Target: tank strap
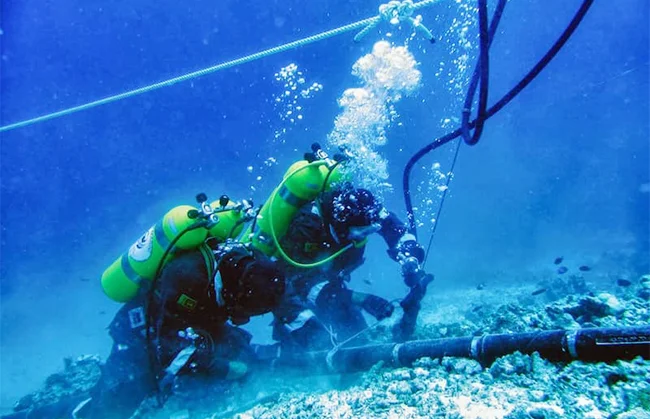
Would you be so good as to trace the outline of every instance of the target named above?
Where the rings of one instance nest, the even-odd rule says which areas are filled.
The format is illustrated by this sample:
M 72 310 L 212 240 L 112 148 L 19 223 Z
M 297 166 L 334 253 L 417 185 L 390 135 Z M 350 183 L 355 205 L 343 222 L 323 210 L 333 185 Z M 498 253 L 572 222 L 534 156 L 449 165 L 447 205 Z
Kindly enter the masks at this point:
M 290 205 L 296 208 L 300 208 L 312 201 L 301 198 L 289 190 L 286 185 L 282 185 L 270 198 L 271 202 L 275 197 L 276 195 Z M 262 231 L 259 224 L 255 223 L 251 232 L 256 239 L 264 245 L 270 248 L 275 253 L 277 250 L 270 231 Z M 278 236 L 278 240 L 282 239 Z
M 254 229 L 253 227 L 252 233 L 253 237 L 266 246 L 273 250 L 273 252 L 276 252 L 276 247 L 270 232 L 264 232 L 259 225 L 260 224 L 255 224 Z
M 143 281 L 143 277 L 138 274 L 132 267 L 129 262 L 128 252 L 121 256 L 120 264 L 122 269 L 127 278 L 134 283 L 138 285 L 141 285 L 149 281 Z
M 299 197 L 289 190 L 285 184 L 278 190 L 277 194 L 286 202 L 296 208 L 300 208 L 310 202 L 311 200 L 304 199 Z
M 159 244 L 162 248 L 163 250 L 168 248 L 171 243 L 171 242 L 167 237 L 165 233 L 164 228 L 163 221 L 160 221 L 156 223 L 154 227 L 154 231 L 155 237 Z

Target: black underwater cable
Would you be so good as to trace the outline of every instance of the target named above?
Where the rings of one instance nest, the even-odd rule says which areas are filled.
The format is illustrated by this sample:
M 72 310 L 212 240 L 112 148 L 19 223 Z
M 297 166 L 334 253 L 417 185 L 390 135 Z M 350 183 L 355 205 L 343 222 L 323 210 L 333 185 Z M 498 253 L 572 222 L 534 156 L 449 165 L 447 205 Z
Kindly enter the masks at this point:
M 370 369 L 381 362 L 386 367 L 397 367 L 412 366 L 416 360 L 423 358 L 441 359 L 445 357 L 459 357 L 477 360 L 484 367 L 488 367 L 498 358 L 518 351 L 524 354 L 532 354 L 536 352 L 547 361 L 567 363 L 577 360 L 584 362 L 603 362 L 612 363 L 619 360 L 650 359 L 650 325 L 638 326 L 607 328 L 583 328 L 575 330 L 552 330 L 523 333 L 494 334 L 425 340 L 417 340 L 400 343 L 385 343 L 361 345 L 356 347 L 340 348 L 335 351 L 319 351 L 300 353 L 293 353 L 289 356 L 282 354 L 268 363 L 275 370 L 285 366 L 297 368 L 303 373 L 313 374 L 317 373 L 342 374 L 358 372 Z
M 473 75 L 471 84 L 467 95 L 462 113 L 462 122 L 461 124 L 463 140 L 470 145 L 476 144 L 479 140 L 483 130 L 486 117 L 489 81 L 489 47 L 494 37 L 494 33 L 499 23 L 506 0 L 500 0 L 492 20 L 493 24 L 490 29 L 494 30 L 489 34 L 488 25 L 487 0 L 478 0 L 479 34 L 480 43 L 478 63 Z M 479 107 L 474 133 L 470 136 L 470 129 L 469 125 L 471 113 L 471 108 L 474 98 L 477 81 L 480 80 Z
M 417 236 L 417 230 L 410 189 L 410 175 L 415 164 L 428 153 L 462 135 L 468 133 L 470 129 L 481 129 L 477 134 L 476 130 L 469 142 L 464 135 L 466 144 L 475 145 L 478 141 L 485 121 L 497 113 L 511 101 L 526 87 L 530 84 L 558 53 L 575 31 L 592 5 L 594 0 L 584 0 L 582 4 L 570 22 L 561 35 L 547 52 L 519 82 L 496 103 L 486 110 L 482 116 L 480 106 L 477 118 L 471 121 L 464 121 L 463 126 L 435 140 L 416 152 L 406 164 L 403 175 L 403 182 L 404 198 L 408 216 L 409 232 Z M 475 85 L 478 84 L 477 74 L 475 71 L 468 93 L 473 95 L 476 89 Z M 481 81 L 481 88 L 487 89 L 487 82 Z M 487 61 L 488 57 L 479 57 L 480 62 Z M 484 50 L 484 42 L 481 42 L 481 54 Z M 479 0 L 479 6 L 484 5 L 484 0 Z

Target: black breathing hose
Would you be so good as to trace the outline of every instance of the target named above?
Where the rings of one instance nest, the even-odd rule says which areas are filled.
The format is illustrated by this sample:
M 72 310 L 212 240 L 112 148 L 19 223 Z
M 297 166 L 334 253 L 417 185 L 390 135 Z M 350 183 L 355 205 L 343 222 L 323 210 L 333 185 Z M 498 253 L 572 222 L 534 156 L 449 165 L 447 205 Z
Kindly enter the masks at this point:
M 463 137 L 465 142 L 474 144 L 478 139 L 483 128 L 483 123 L 485 120 L 485 107 L 487 104 L 488 78 L 488 68 L 483 66 L 480 60 L 475 69 L 468 88 L 468 92 L 464 106 L 463 119 L 462 127 L 468 127 Z M 487 82 L 481 84 L 483 94 L 485 101 L 480 102 L 479 115 L 476 122 L 481 121 L 480 126 L 475 129 L 475 133 L 471 138 L 469 131 L 469 119 L 471 115 L 471 107 L 478 83 L 479 79 Z M 434 218 L 434 222 L 425 254 L 423 266 L 426 264 L 438 224 L 437 220 L 439 219 L 442 212 L 445 200 L 449 191 L 449 185 L 452 179 L 452 176 L 447 176 L 443 193 L 437 210 Z M 483 48 L 486 52 L 491 45 L 497 28 L 502 16 L 507 0 L 500 0 L 496 8 L 489 27 L 487 38 L 487 49 Z M 458 157 L 461 143 L 458 143 L 455 150 L 454 155 L 449 172 L 453 173 Z M 483 13 L 485 23 L 481 26 L 486 26 L 487 20 L 487 13 Z M 413 215 L 409 213 L 409 219 L 414 219 Z
M 493 38 L 488 32 L 487 0 L 478 0 L 479 40 L 479 60 L 471 81 L 473 86 L 469 87 L 462 113 L 462 121 L 461 126 L 463 139 L 467 144 L 472 145 L 477 143 L 483 131 L 487 106 L 489 79 L 489 47 Z M 471 113 L 471 109 L 477 84 L 477 80 L 480 81 L 479 108 L 475 126 L 474 133 L 470 135 L 470 129 L 469 125 Z M 501 0 L 499 5 L 505 4 L 505 0 Z M 497 25 L 493 25 L 495 30 Z
M 488 48 L 492 41 L 505 4 L 505 0 L 500 0 L 494 15 L 489 31 L 485 30 L 487 23 L 487 9 L 486 0 L 479 0 L 480 51 L 479 62 L 473 75 L 463 111 L 463 121 L 461 127 L 435 140 L 416 152 L 406 164 L 403 175 L 403 181 L 404 199 L 408 217 L 409 231 L 417 237 L 416 221 L 411 198 L 410 181 L 411 172 L 416 163 L 428 153 L 462 135 L 464 140 L 469 145 L 475 145 L 479 141 L 485 121 L 496 114 L 529 85 L 557 54 L 566 43 L 580 23 L 593 3 L 593 0 L 585 0 L 561 35 L 548 51 L 518 83 L 496 103 L 486 110 L 488 81 L 489 70 L 488 59 Z M 477 118 L 469 122 L 470 106 L 480 80 L 479 107 Z M 476 131 L 470 136 L 471 128 Z

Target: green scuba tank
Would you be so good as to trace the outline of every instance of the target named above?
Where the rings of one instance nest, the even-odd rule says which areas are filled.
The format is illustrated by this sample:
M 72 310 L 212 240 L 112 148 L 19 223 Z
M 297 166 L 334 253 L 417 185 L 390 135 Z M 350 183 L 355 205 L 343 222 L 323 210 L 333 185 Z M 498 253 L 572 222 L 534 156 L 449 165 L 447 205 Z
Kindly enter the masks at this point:
M 200 200 L 201 210 L 189 205 L 178 206 L 167 212 L 163 218 L 146 232 L 123 254 L 112 263 L 104 272 L 101 279 L 102 288 L 108 297 L 118 302 L 126 302 L 135 297 L 144 280 L 152 281 L 161 263 L 165 263 L 174 256 L 167 250 L 174 242 L 174 248 L 186 250 L 198 248 L 209 237 L 221 242 L 238 236 L 243 229 L 245 222 L 253 218 L 252 204 L 245 200 L 241 203 L 232 202 L 224 196 L 209 204 Z M 161 261 L 167 251 L 167 260 Z
M 151 282 L 167 248 L 180 233 L 197 222 L 196 218 L 191 218 L 192 211 L 199 211 L 190 205 L 182 205 L 174 208 L 165 214 L 163 218 L 146 232 L 130 247 L 128 251 L 115 260 L 104 272 L 101 279 L 102 288 L 108 297 L 118 302 L 126 302 L 135 297 L 144 279 Z M 187 232 L 175 242 L 175 246 L 181 249 L 190 249 L 198 247 L 207 237 L 209 231 L 205 228 L 198 228 Z
M 254 230 L 248 230 L 244 236 L 244 240 L 250 240 L 254 247 L 268 256 L 277 256 L 277 251 L 274 238 L 278 240 L 285 235 L 293 219 L 302 206 L 316 199 L 319 193 L 340 179 L 340 174 L 336 167 L 336 162 L 332 160 L 318 160 L 310 162 L 306 160 L 300 160 L 291 165 L 285 174 L 282 182 L 272 193 L 261 209 L 254 226 Z

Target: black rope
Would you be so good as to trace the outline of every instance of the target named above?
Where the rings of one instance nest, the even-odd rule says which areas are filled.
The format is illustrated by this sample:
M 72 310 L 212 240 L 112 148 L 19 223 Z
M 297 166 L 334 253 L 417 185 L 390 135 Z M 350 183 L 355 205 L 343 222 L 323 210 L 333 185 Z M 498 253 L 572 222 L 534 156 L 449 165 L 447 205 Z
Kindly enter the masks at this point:
M 458 140 L 456 147 L 450 170 L 447 175 L 445 184 L 445 188 L 438 207 L 434 220 L 426 250 L 424 259 L 422 263 L 423 269 L 426 265 L 426 264 L 430 250 L 432 246 L 434 236 L 437 229 L 438 224 L 438 220 L 441 214 L 444 203 L 449 189 L 449 185 L 452 179 L 454 168 L 456 164 L 462 142 Z
M 409 232 L 417 236 L 416 222 L 411 198 L 410 181 L 411 172 L 416 163 L 428 153 L 462 135 L 470 129 L 480 127 L 482 131 L 482 124 L 497 113 L 518 95 L 523 89 L 529 85 L 558 53 L 574 32 L 592 5 L 594 0 L 584 0 L 581 6 L 561 35 L 553 45 L 531 70 L 507 93 L 496 103 L 486 110 L 482 119 L 480 109 L 480 97 L 479 101 L 479 113 L 476 119 L 468 122 L 456 130 L 438 138 L 415 153 L 407 163 L 404 170 L 403 181 L 404 198 L 408 216 Z M 479 139 L 475 132 L 471 140 L 476 136 L 475 142 L 467 142 L 471 145 L 476 144 Z M 472 85 L 479 82 L 473 80 L 468 93 L 472 93 Z M 479 57 L 480 63 L 479 67 L 482 67 L 483 58 Z M 482 4 L 484 0 L 480 0 L 478 4 Z
M 482 60 L 481 57 L 488 52 L 501 19 L 507 0 L 500 0 L 496 8 L 488 31 L 484 30 L 487 26 L 487 5 L 483 2 L 479 5 L 484 11 L 479 10 L 480 25 L 481 51 L 480 56 L 471 79 L 463 111 L 463 127 L 467 128 L 463 133 L 463 138 L 465 142 L 471 145 L 476 144 L 482 133 L 486 110 L 489 73 L 487 66 L 482 63 L 490 60 Z M 451 165 L 446 179 L 445 186 L 433 223 L 423 262 L 423 266 L 425 266 L 430 252 L 440 216 L 447 196 L 462 142 L 458 140 Z M 479 78 L 481 82 L 481 97 L 485 100 L 480 100 L 478 120 L 482 121 L 480 125 L 474 130 L 474 135 L 470 137 L 469 130 L 469 120 L 471 113 L 471 106 L 478 86 Z

